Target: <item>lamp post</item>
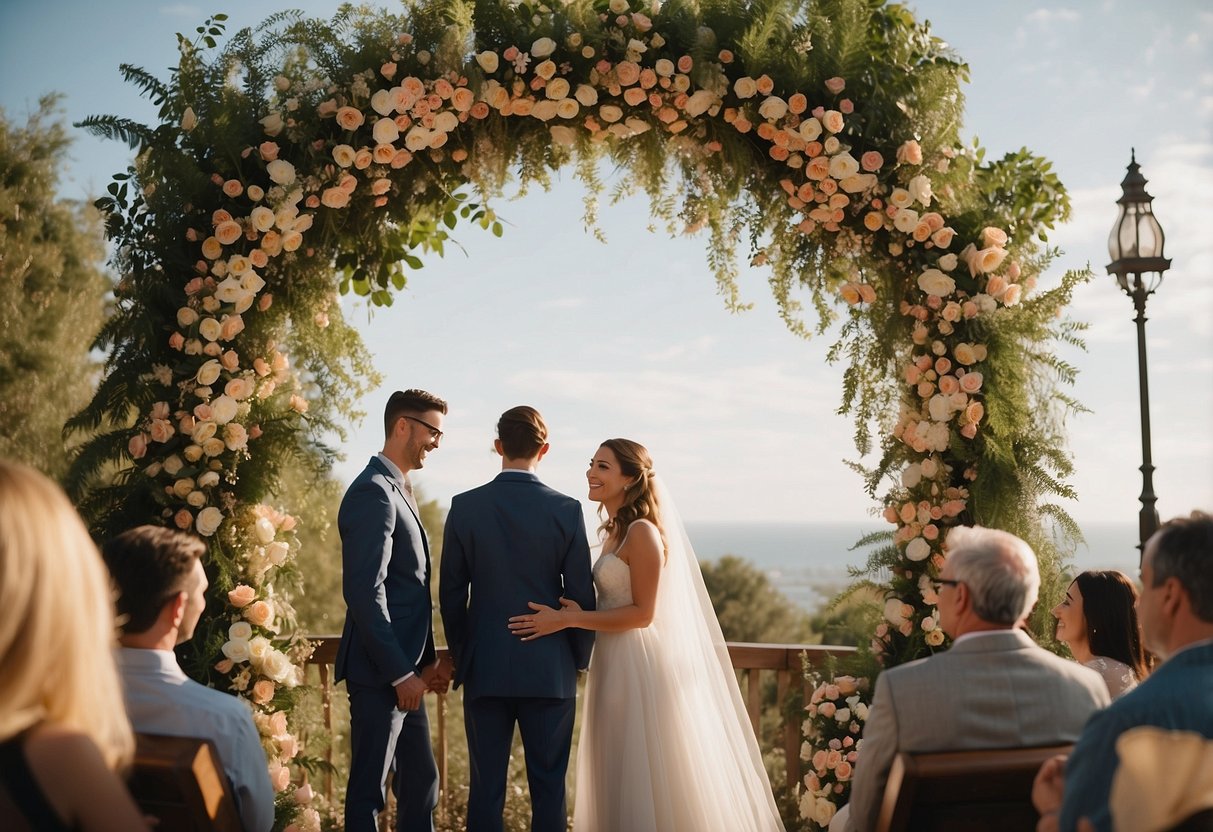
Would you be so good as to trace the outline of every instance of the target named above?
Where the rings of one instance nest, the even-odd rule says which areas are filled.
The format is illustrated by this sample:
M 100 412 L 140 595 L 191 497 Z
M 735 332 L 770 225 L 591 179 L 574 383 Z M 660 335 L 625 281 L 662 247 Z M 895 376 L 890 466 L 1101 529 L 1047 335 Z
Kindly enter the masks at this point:
M 1139 519 L 1139 550 L 1144 551 L 1145 543 L 1159 527 L 1159 521 L 1152 479 L 1154 468 L 1151 457 L 1149 406 L 1145 330 L 1145 311 L 1147 298 L 1161 285 L 1164 272 L 1170 267 L 1171 261 L 1163 257 L 1164 233 L 1152 210 L 1153 197 L 1145 191 L 1146 180 L 1136 162 L 1134 149 L 1122 186 L 1122 195 L 1118 201 L 1119 214 L 1110 235 L 1108 244 L 1111 261 L 1107 267 L 1108 273 L 1115 275 L 1120 288 L 1132 298 L 1136 312 L 1143 464 L 1140 468 L 1143 478 Z

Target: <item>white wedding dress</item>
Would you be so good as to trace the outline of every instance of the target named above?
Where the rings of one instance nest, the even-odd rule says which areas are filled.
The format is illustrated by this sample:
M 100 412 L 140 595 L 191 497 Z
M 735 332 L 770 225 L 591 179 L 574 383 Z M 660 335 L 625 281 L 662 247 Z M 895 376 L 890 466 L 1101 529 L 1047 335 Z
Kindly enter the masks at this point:
M 694 555 L 667 498 L 662 501 L 670 549 L 660 580 L 654 619 L 649 627 L 597 635 L 588 676 L 578 753 L 574 832 L 737 832 L 783 830 L 761 754 L 744 706 L 724 641 Z M 598 609 L 605 610 L 632 603 L 630 567 L 612 552 L 602 555 L 593 567 Z

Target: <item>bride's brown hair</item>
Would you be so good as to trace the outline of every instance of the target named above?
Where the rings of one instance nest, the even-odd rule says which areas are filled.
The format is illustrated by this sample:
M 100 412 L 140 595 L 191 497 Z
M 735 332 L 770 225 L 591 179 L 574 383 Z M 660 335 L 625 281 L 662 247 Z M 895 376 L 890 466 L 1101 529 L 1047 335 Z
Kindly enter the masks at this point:
M 603 441 L 600 447 L 610 449 L 618 461 L 622 474 L 631 480 L 624 490 L 624 500 L 614 518 L 605 517 L 598 530 L 600 537 L 604 538 L 620 533 L 624 535 L 632 523 L 639 519 L 645 519 L 653 523 L 658 529 L 662 542 L 663 555 L 669 552 L 662 520 L 661 509 L 654 487 L 655 474 L 651 458 L 646 448 L 638 443 L 627 439 L 615 438 Z M 599 509 L 600 517 L 605 512 L 601 504 Z

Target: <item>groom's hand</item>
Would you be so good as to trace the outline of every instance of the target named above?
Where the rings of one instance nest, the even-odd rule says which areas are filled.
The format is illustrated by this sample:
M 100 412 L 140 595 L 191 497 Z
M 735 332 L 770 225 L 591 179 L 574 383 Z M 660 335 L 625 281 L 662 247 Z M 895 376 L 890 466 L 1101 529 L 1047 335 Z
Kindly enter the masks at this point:
M 453 674 L 454 665 L 452 660 L 447 656 L 439 659 L 432 665 L 424 669 L 421 674 L 422 679 L 426 684 L 429 691 L 440 694 L 446 694 Z
M 428 686 L 421 676 L 415 674 L 395 686 L 398 708 L 403 711 L 413 711 L 419 707 Z

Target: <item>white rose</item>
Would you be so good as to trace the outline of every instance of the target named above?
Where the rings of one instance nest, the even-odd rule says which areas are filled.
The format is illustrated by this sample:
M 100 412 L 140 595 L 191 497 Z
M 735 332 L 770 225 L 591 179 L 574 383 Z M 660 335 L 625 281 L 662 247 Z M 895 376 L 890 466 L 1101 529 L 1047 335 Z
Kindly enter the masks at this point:
M 883 612 L 885 620 L 897 626 L 905 620 L 902 614 L 903 602 L 897 598 L 891 598 L 886 601 Z
M 799 131 L 803 139 L 807 142 L 815 141 L 821 134 L 823 128 L 820 121 L 815 117 L 811 117 L 800 124 Z
M 942 271 L 935 269 L 926 269 L 919 277 L 917 282 L 920 289 L 928 294 L 943 297 L 951 294 L 955 289 L 955 281 Z
M 381 118 L 375 122 L 372 131 L 372 136 L 377 144 L 389 144 L 396 141 L 399 137 L 399 129 L 394 120 L 386 118 Z
M 198 315 L 196 311 L 188 307 L 180 307 L 177 313 L 177 321 L 180 327 L 188 327 L 198 321 Z
M 406 135 L 405 140 L 406 148 L 414 153 L 428 148 L 430 143 L 431 131 L 418 124 L 413 126 Z
M 222 370 L 220 362 L 216 359 L 212 359 L 205 362 L 199 369 L 196 375 L 196 379 L 199 384 L 206 386 L 213 384 L 219 377 Z
M 234 419 L 238 409 L 238 404 L 236 400 L 227 394 L 222 394 L 211 401 L 212 416 L 214 421 L 218 424 L 226 424 Z
M 492 73 L 496 72 L 499 66 L 499 56 L 494 51 L 485 51 L 476 54 L 476 61 L 483 71 L 487 73 Z
M 237 303 L 246 293 L 239 279 L 233 276 L 228 276 L 216 286 L 214 298 L 223 303 Z
M 829 164 L 829 175 L 836 179 L 841 180 L 856 174 L 859 172 L 859 162 L 852 157 L 849 153 L 844 152 L 832 157 Z
M 272 181 L 279 185 L 288 186 L 294 183 L 296 179 L 296 171 L 294 165 L 286 160 L 277 159 L 267 164 L 267 173 Z
M 198 477 L 197 483 L 200 488 L 213 487 L 219 483 L 219 473 L 212 471 L 206 471 Z
M 611 12 L 618 15 L 623 13 L 629 9 L 629 5 L 627 0 L 610 0 L 608 6 Z
M 558 117 L 566 120 L 575 118 L 579 113 L 581 105 L 574 98 L 564 98 L 557 102 L 556 111 Z
M 685 103 L 684 110 L 688 116 L 695 117 L 701 116 L 710 109 L 717 100 L 715 94 L 706 90 L 698 90 L 690 96 Z
M 902 472 L 901 479 L 904 486 L 911 489 L 917 486 L 921 480 L 923 473 L 921 465 L 917 463 L 912 463 Z
M 781 98 L 776 96 L 770 96 L 763 101 L 759 108 L 759 115 L 768 120 L 777 120 L 783 117 L 787 113 L 788 107 L 787 103 Z
M 937 394 L 932 396 L 928 402 L 928 410 L 932 419 L 937 422 L 945 422 L 951 417 L 952 409 L 948 397 L 941 394 Z
M 556 43 L 553 39 L 546 37 L 542 37 L 533 42 L 530 52 L 533 58 L 545 58 L 553 53 L 556 47 Z
M 163 463 L 163 470 L 171 476 L 175 476 L 180 471 L 184 464 L 181 458 L 174 454 L 165 459 Z
M 275 566 L 282 566 L 285 562 L 289 554 L 289 545 L 281 541 L 272 541 L 266 547 L 266 559 Z
M 958 266 L 958 256 L 954 253 L 950 253 L 938 259 L 939 268 L 945 271 L 952 271 Z
M 384 89 L 380 89 L 373 94 L 371 98 L 371 106 L 374 111 L 381 116 L 387 116 L 394 110 L 393 96 L 390 90 Z
M 896 207 L 901 208 L 906 208 L 912 203 L 913 199 L 909 191 L 903 188 L 895 188 L 889 196 L 889 202 Z
M 601 107 L 599 113 L 604 122 L 611 123 L 618 122 L 623 116 L 623 111 L 617 106 L 608 104 Z
M 570 85 L 568 81 L 563 78 L 555 78 L 548 83 L 544 90 L 545 94 L 548 99 L 557 100 L 563 99 L 568 96 L 570 89 Z
M 272 645 L 269 639 L 259 635 L 252 638 L 248 641 L 248 649 L 251 660 L 258 663 L 267 656 L 272 649 Z
M 449 133 L 457 128 L 458 124 L 458 116 L 452 112 L 448 110 L 436 114 L 434 121 L 434 130 L 440 132 Z
M 906 558 L 915 562 L 919 562 L 926 559 L 930 555 L 931 551 L 929 543 L 923 537 L 917 536 L 906 545 Z
M 587 84 L 579 84 L 576 89 L 574 96 L 581 105 L 588 107 L 595 105 L 598 101 L 598 93 L 595 88 Z
M 909 208 L 900 208 L 894 216 L 893 221 L 895 228 L 904 233 L 911 233 L 918 224 L 919 220 L 919 216 L 917 212 Z
M 647 45 L 642 41 L 634 38 L 629 40 L 627 47 L 627 52 L 631 55 L 640 55 L 647 51 Z
M 209 538 L 219 527 L 224 519 L 224 514 L 217 508 L 212 506 L 202 509 L 199 513 L 196 519 L 196 526 L 198 533 Z
M 186 497 L 186 501 L 191 507 L 200 508 L 206 504 L 207 497 L 203 492 L 195 490 L 189 493 Z
M 208 317 L 202 320 L 199 326 L 199 333 L 206 341 L 217 341 L 222 331 L 222 328 L 219 322 L 213 318 Z
M 853 174 L 842 179 L 839 183 L 840 189 L 847 193 L 859 193 L 867 190 L 875 185 L 877 181 L 877 177 L 873 174 Z
M 757 92 L 757 86 L 756 81 L 748 76 L 744 76 L 737 79 L 734 85 L 734 92 L 739 98 L 746 99 L 753 97 Z
M 239 621 L 229 626 L 229 639 L 234 640 L 240 640 L 247 641 L 252 637 L 253 633 L 251 626 L 247 622 Z
M 276 533 L 274 525 L 268 518 L 261 517 L 255 522 L 254 529 L 255 535 L 260 543 L 267 544 L 274 540 Z
M 197 422 L 192 433 L 192 438 L 195 443 L 201 444 L 212 438 L 216 432 L 216 425 L 213 421 L 207 420 Z
M 830 822 L 837 810 L 836 805 L 826 798 L 821 797 L 816 800 L 814 808 L 814 821 L 822 828 L 828 828 Z
M 248 437 L 248 433 L 244 426 L 235 422 L 231 422 L 225 426 L 224 433 L 224 441 L 229 450 L 239 450 L 247 447 Z
M 249 646 L 249 642 L 244 639 L 234 639 L 224 643 L 221 648 L 224 655 L 233 662 L 245 662 L 250 659 Z
M 656 61 L 654 68 L 658 76 L 665 77 L 669 77 L 673 75 L 675 71 L 675 65 L 670 59 L 662 58 Z
M 270 209 L 264 206 L 256 206 L 250 214 L 250 219 L 254 227 L 258 231 L 262 233 L 269 231 L 274 227 L 276 218 L 274 212 Z
M 839 708 L 835 713 L 834 719 L 841 724 L 845 724 L 849 722 L 851 718 L 851 711 L 847 708 Z
M 933 194 L 930 180 L 924 175 L 921 174 L 911 179 L 908 188 L 911 196 L 925 206 L 929 206 L 931 202 Z
M 281 651 L 273 650 L 265 655 L 262 664 L 262 670 L 265 675 L 277 683 L 292 686 L 295 680 L 294 667 L 288 658 Z
M 281 133 L 285 126 L 283 119 L 280 113 L 271 113 L 258 122 L 262 124 L 264 131 L 268 136 L 275 137 Z

